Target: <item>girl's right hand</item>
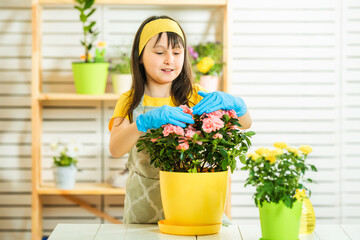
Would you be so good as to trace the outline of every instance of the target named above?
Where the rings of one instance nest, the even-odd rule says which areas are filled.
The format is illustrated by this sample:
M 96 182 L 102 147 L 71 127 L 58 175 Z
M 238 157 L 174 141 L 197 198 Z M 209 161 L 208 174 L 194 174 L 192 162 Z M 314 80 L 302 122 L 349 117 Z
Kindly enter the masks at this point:
M 154 109 L 138 116 L 136 120 L 136 124 L 139 131 L 145 132 L 149 129 L 156 129 L 166 124 L 171 124 L 176 125 L 182 127 L 186 127 L 185 123 L 193 124 L 194 122 L 191 115 L 184 113 L 180 107 L 173 107 L 166 105 L 155 109 Z

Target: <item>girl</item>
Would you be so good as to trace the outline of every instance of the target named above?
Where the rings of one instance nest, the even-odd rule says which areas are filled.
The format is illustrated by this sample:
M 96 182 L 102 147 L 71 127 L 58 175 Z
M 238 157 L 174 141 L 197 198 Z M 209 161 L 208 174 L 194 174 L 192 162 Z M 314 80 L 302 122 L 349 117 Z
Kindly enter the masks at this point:
M 140 136 L 150 129 L 155 129 L 169 123 L 183 127 L 194 122 L 191 115 L 183 113 L 179 106 L 184 104 L 194 108 L 196 115 L 221 109 L 235 109 L 238 114 L 240 124 L 246 128 L 250 127 L 251 121 L 245 104 L 241 99 L 222 92 L 206 93 L 198 84 L 192 85 L 192 76 L 191 67 L 188 57 L 186 38 L 184 32 L 177 22 L 171 18 L 166 16 L 154 17 L 147 18 L 141 25 L 135 36 L 131 57 L 131 63 L 133 80 L 132 89 L 122 95 L 117 102 L 113 115 L 109 123 L 109 130 L 111 130 L 109 149 L 113 157 L 118 158 L 129 152 L 129 156 L 127 166 L 130 172 L 127 180 L 124 213 L 124 223 L 156 223 L 164 218 L 160 195 L 159 180 L 159 169 L 150 166 L 150 158 L 145 152 L 137 152 L 136 143 Z

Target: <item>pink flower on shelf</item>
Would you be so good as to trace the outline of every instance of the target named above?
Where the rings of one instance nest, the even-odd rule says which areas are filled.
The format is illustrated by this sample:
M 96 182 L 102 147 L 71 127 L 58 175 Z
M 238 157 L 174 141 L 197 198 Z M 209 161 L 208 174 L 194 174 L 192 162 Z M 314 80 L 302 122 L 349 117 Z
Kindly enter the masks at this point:
M 223 137 L 223 135 L 219 133 L 216 133 L 213 137 L 213 138 L 218 139 L 222 139 Z
M 165 137 L 171 135 L 169 134 L 174 133 L 181 136 L 184 136 L 184 129 L 179 126 L 177 126 L 170 124 L 165 124 L 167 125 L 163 125 L 164 131 L 163 129 L 163 134 Z
M 235 111 L 233 110 L 228 110 L 227 109 L 226 114 L 230 116 L 228 117 L 234 118 L 238 118 L 238 117 Z
M 175 148 L 178 150 L 183 150 L 184 151 L 188 149 L 189 147 L 189 145 L 187 141 L 185 141 L 181 143 Z
M 193 110 L 187 106 L 185 105 L 180 105 L 179 107 L 184 111 L 182 112 L 193 115 L 192 112 L 193 114 Z

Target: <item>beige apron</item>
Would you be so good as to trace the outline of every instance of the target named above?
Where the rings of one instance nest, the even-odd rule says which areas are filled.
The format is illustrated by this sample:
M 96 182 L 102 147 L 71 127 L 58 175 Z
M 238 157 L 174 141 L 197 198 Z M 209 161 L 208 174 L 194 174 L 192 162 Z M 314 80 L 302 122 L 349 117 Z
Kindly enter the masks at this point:
M 156 223 L 160 220 L 164 219 L 164 215 L 161 201 L 159 177 L 159 169 L 150 165 L 150 157 L 146 151 L 137 152 L 136 144 L 130 151 L 127 166 L 129 170 L 129 175 L 126 184 L 126 191 L 124 209 L 124 217 L 123 221 L 125 224 L 136 223 Z M 143 96 L 137 108 L 133 112 L 133 122 L 135 122 L 138 116 L 157 107 L 149 106 L 143 106 L 143 102 L 144 96 Z

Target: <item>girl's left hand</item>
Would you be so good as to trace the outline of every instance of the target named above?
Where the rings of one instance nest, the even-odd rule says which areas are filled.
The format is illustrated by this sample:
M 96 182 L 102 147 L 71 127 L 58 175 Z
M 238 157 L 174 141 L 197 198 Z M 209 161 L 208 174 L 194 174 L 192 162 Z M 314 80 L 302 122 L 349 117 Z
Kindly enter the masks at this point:
M 201 91 L 199 91 L 198 94 L 203 97 L 204 97 L 200 102 L 193 107 L 193 114 L 200 115 L 204 113 L 208 113 L 221 109 L 225 110 L 229 110 L 234 109 L 238 117 L 243 116 L 247 111 L 247 107 L 243 100 L 239 97 L 235 97 L 231 95 L 224 92 L 218 91 L 209 93 Z

